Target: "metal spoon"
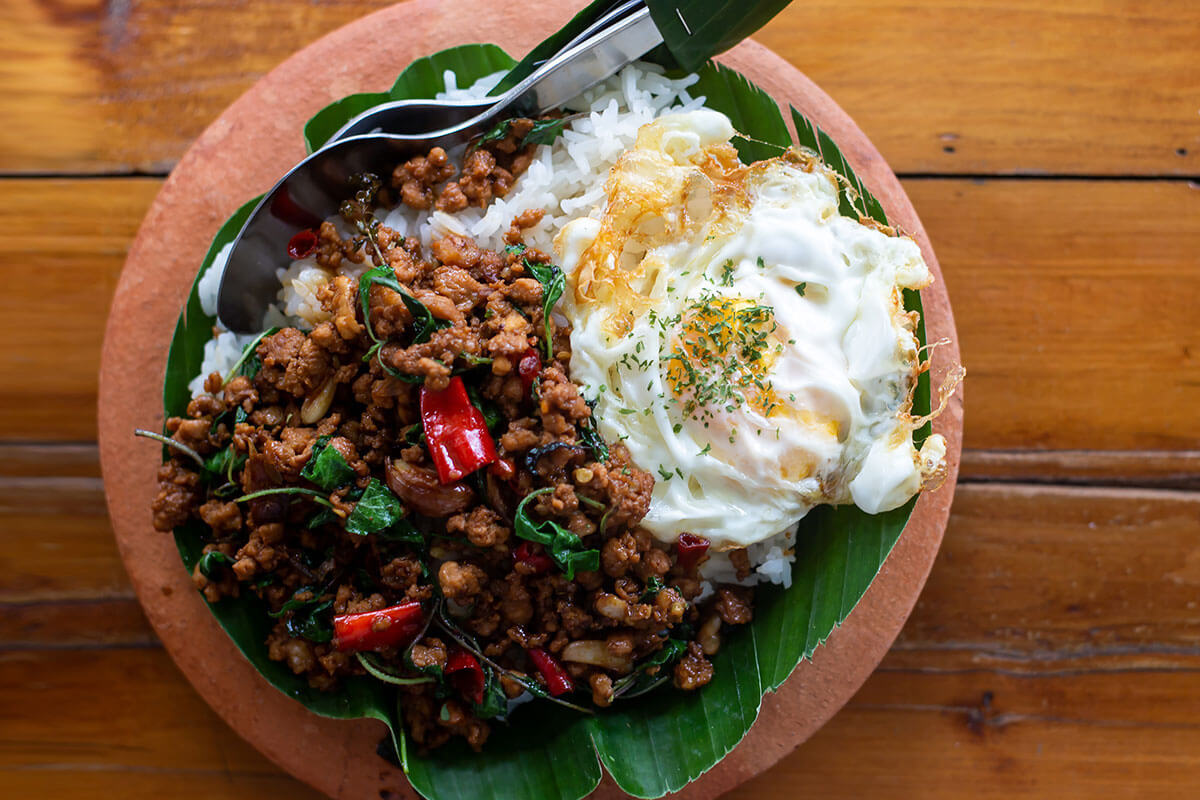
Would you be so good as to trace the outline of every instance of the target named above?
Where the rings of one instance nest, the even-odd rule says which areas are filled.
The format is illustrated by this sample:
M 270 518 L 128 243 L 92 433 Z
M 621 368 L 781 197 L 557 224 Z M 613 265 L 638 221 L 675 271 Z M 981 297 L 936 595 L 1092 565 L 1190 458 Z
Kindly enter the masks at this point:
M 329 138 L 328 143 L 352 136 L 378 133 L 416 135 L 447 129 L 496 107 L 517 112 L 521 110 L 519 106 L 530 101 L 528 81 L 522 82 L 505 93 L 480 100 L 453 101 L 445 100 L 411 99 L 388 102 L 372 108 L 353 118 Z M 560 48 L 559 53 L 564 53 L 586 41 L 623 18 L 645 8 L 644 0 L 628 0 L 605 14 Z M 548 60 L 538 65 L 540 69 Z M 529 109 L 531 113 L 539 109 Z
M 275 270 L 287 266 L 286 247 L 294 233 L 319 226 L 353 193 L 349 179 L 365 171 L 388 176 L 397 163 L 437 146 L 448 148 L 464 144 L 485 132 L 505 116 L 537 114 L 558 107 L 663 42 L 645 7 L 621 16 L 621 7 L 603 18 L 610 23 L 573 42 L 545 62 L 515 88 L 490 103 L 474 105 L 475 115 L 431 132 L 351 135 L 330 143 L 298 164 L 263 197 L 234 241 L 219 289 L 218 316 L 225 328 L 238 332 L 258 332 L 266 309 L 275 299 L 280 286 Z M 408 129 L 451 119 L 473 104 L 421 102 L 426 110 Z M 405 130 L 405 113 L 416 113 L 413 105 L 382 110 L 370 121 L 371 127 Z

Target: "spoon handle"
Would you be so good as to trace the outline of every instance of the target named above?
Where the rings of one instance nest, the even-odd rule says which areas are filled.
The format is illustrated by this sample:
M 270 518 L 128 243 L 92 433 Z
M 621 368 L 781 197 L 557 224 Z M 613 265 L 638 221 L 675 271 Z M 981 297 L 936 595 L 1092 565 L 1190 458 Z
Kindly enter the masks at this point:
M 492 112 L 497 115 L 502 111 L 536 114 L 556 108 L 618 71 L 623 67 L 663 42 L 663 38 L 650 16 L 649 10 L 639 1 L 619 7 L 601 19 L 585 33 L 534 70 L 525 80 L 499 98 Z M 642 8 L 629 13 L 635 5 Z

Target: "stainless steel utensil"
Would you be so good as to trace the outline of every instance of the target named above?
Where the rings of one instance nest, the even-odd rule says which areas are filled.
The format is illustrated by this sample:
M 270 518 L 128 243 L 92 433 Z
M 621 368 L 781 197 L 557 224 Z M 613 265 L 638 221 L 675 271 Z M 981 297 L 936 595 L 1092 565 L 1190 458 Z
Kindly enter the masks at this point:
M 536 69 L 513 90 L 486 104 L 419 102 L 389 104 L 352 120 L 339 134 L 344 135 L 303 160 L 270 190 L 251 214 L 233 244 L 219 289 L 218 315 L 222 324 L 231 331 L 252 332 L 259 330 L 266 307 L 274 301 L 280 285 L 275 271 L 287 265 L 286 247 L 293 234 L 316 226 L 336 212 L 341 202 L 353 194 L 350 178 L 367 171 L 386 176 L 398 162 L 436 146 L 448 149 L 465 143 L 487 131 L 505 116 L 537 114 L 558 107 L 661 43 L 663 39 L 640 0 L 617 8 Z M 356 134 L 356 121 L 388 132 Z M 472 117 L 461 118 L 469 110 L 476 111 Z M 445 125 L 429 132 L 429 125 Z M 404 133 L 405 128 L 421 132 Z
M 420 99 L 411 99 L 389 102 L 367 110 L 349 121 L 330 138 L 329 142 L 352 136 L 378 133 L 416 135 L 429 133 L 453 127 L 494 108 L 507 109 L 517 113 L 523 110 L 531 113 L 553 107 L 547 104 L 538 110 L 535 96 L 536 86 L 531 90 L 523 83 L 502 94 L 473 101 L 455 101 Z M 564 53 L 588 40 L 608 27 L 637 11 L 645 9 L 644 0 L 628 0 L 605 14 L 564 45 L 559 52 Z

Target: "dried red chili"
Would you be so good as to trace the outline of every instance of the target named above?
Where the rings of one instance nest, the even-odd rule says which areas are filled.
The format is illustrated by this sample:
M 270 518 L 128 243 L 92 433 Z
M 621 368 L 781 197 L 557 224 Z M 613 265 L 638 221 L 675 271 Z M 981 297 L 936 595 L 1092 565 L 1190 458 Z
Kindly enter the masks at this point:
M 710 546 L 710 541 L 703 537 L 685 532 L 680 534 L 676 543 L 677 563 L 686 569 L 692 568 L 703 558 Z
M 556 697 L 574 690 L 574 685 L 570 677 L 560 663 L 550 654 L 546 650 L 537 648 L 527 650 L 528 656 L 545 680 L 550 694 Z
M 467 651 L 460 649 L 455 649 L 448 656 L 444 672 L 451 684 L 466 698 L 478 705 L 482 704 L 484 699 L 485 679 L 484 673 L 478 659 Z
M 532 543 L 527 541 L 521 541 L 512 551 L 514 563 L 523 565 L 526 569 L 527 573 L 532 575 L 543 574 L 549 571 L 553 566 L 553 560 Z
M 518 360 L 517 369 L 518 375 L 522 381 L 525 399 L 530 399 L 534 382 L 542 370 L 542 361 L 538 352 L 530 347 Z
M 287 245 L 287 252 L 289 257 L 294 260 L 304 258 L 311 254 L 315 249 L 318 242 L 317 233 L 310 229 L 306 229 L 295 234 L 289 241 Z

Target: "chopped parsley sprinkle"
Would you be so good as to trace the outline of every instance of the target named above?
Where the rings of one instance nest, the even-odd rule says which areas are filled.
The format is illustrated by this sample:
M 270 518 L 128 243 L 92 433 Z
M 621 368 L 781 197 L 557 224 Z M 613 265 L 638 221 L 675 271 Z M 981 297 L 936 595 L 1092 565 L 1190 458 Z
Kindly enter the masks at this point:
M 774 343 L 772 336 L 778 328 L 772 307 L 745 298 L 725 296 L 706 290 L 681 314 L 666 318 L 651 311 L 664 338 L 669 331 L 676 339 L 674 347 L 662 356 L 666 380 L 671 383 L 685 416 L 695 419 L 711 418 L 715 408 L 730 414 L 749 399 L 767 417 L 776 406 L 773 388 L 765 377 L 773 357 L 782 347 Z
M 701 456 L 709 454 L 711 451 L 711 443 L 707 443 L 703 449 L 699 451 L 697 455 Z
M 757 258 L 757 266 L 761 269 L 765 268 L 765 264 L 763 259 L 761 256 Z
M 804 297 L 806 292 L 807 282 L 802 282 L 796 285 L 795 289 L 797 293 L 800 297 Z
M 674 473 L 665 469 L 662 465 L 658 465 L 657 471 L 664 481 L 669 480 L 674 476 Z
M 636 409 L 623 408 L 619 409 L 619 413 L 625 415 L 636 414 Z
M 673 433 L 678 434 L 680 433 L 683 427 L 681 423 L 676 423 L 673 427 Z
M 733 274 L 735 269 L 733 260 L 726 260 L 722 266 L 722 271 L 720 279 L 721 286 L 731 286 L 733 281 Z

